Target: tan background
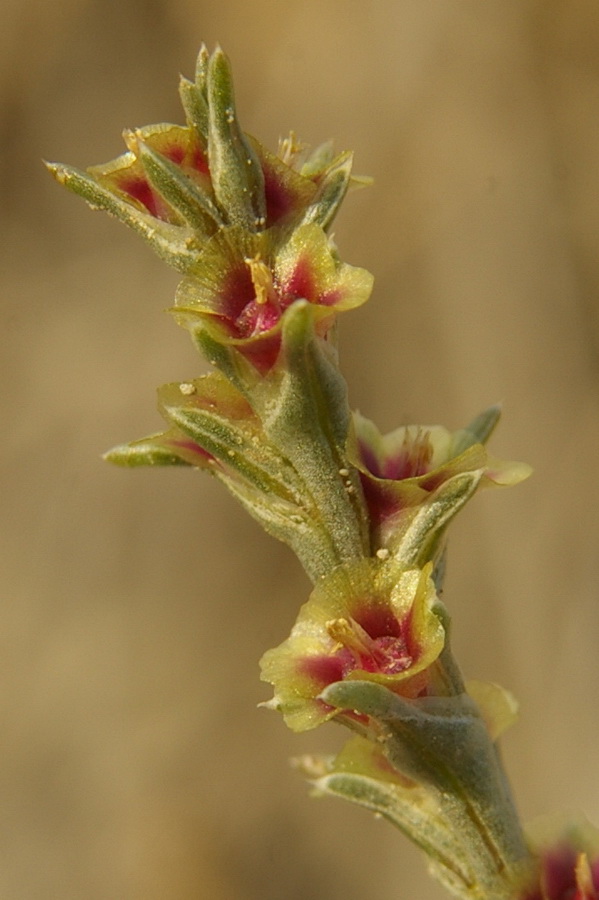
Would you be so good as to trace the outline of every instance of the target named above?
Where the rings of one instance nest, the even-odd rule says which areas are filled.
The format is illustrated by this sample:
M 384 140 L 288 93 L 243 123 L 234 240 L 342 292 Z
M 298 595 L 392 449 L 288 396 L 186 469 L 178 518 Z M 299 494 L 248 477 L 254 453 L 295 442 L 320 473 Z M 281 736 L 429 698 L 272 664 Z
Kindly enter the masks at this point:
M 499 680 L 520 696 L 523 717 L 503 744 L 524 817 L 563 807 L 584 809 L 599 822 L 598 743 L 599 629 L 597 527 L 599 312 L 599 10 L 593 0 L 237 0 L 2 0 L 0 61 L 3 137 L 3 452 L 1 653 L 0 898 L 7 900 L 427 900 L 443 897 L 406 841 L 368 813 L 333 801 L 314 802 L 286 760 L 295 753 L 340 745 L 334 726 L 303 738 L 291 735 L 277 716 L 255 709 L 269 691 L 258 681 L 257 658 L 286 635 L 308 585 L 288 550 L 265 537 L 214 481 L 187 471 L 119 471 L 100 462 L 101 450 L 159 428 L 153 390 L 161 382 L 192 377 L 202 368 L 184 334 L 164 315 L 177 281 L 131 234 L 55 186 L 39 165 L 40 156 L 86 166 L 119 154 L 121 128 L 182 118 L 176 92 L 178 71 L 192 75 L 198 43 L 220 41 L 233 59 L 243 125 L 271 146 L 291 127 L 312 144 L 332 135 L 339 148 L 355 147 L 357 170 L 375 176 L 375 186 L 350 198 L 335 233 L 345 259 L 373 270 L 378 280 L 372 302 L 343 321 L 341 350 L 354 404 L 386 429 L 410 420 L 460 426 L 487 404 L 503 399 L 506 418 L 492 445 L 498 455 L 529 460 L 537 473 L 525 487 L 479 497 L 454 528 L 446 597 L 454 612 L 456 644 L 467 675 Z

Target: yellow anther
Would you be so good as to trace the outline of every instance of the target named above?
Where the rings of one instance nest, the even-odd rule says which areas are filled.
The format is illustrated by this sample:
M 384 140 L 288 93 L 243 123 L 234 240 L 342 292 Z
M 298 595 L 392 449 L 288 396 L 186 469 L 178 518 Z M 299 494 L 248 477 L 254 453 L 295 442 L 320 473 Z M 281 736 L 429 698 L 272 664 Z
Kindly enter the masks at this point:
M 276 297 L 271 270 L 261 259 L 259 252 L 254 258 L 245 258 L 244 260 L 250 269 L 251 276 L 255 292 L 256 300 L 258 304 L 265 304 L 269 301 L 276 301 Z
M 325 626 L 328 633 L 334 640 L 354 653 L 370 655 L 373 651 L 374 647 L 374 642 L 363 628 L 356 622 L 353 619 L 349 620 L 345 618 L 338 618 L 327 621 Z

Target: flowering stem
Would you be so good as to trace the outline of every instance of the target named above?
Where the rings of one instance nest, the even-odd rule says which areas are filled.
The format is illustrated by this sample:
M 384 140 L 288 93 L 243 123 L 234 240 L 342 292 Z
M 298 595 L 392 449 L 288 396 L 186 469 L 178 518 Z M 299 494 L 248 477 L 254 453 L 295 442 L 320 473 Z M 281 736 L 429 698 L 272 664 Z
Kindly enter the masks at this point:
M 428 697 L 415 701 L 404 700 L 381 685 L 370 682 L 346 681 L 333 684 L 320 695 L 323 701 L 342 710 L 350 709 L 368 718 L 371 734 L 394 769 L 421 786 L 437 809 L 435 820 L 425 817 L 415 829 L 407 826 L 401 811 L 406 799 L 400 795 L 393 804 L 386 795 L 382 801 L 370 799 L 369 806 L 392 820 L 417 843 L 427 842 L 429 855 L 437 862 L 436 874 L 457 896 L 467 898 L 495 898 L 505 900 L 514 896 L 514 886 L 521 883 L 533 866 L 499 754 L 474 702 L 467 694 L 456 663 L 447 644 L 436 666 L 439 678 L 452 687 L 452 694 L 444 697 Z M 350 782 L 329 782 L 326 777 L 315 783 L 321 792 L 340 795 L 359 803 L 363 786 Z M 344 722 L 352 727 L 351 718 Z
M 187 125 L 156 125 L 125 133 L 128 153 L 84 172 L 58 164 L 47 165 L 57 181 L 136 231 L 159 256 L 183 275 L 172 312 L 216 371 L 208 375 L 159 389 L 159 409 L 167 430 L 109 451 L 107 459 L 121 465 L 183 465 L 213 473 L 265 529 L 295 550 L 314 586 L 287 639 L 262 656 L 262 678 L 275 688 L 267 706 L 279 710 L 292 730 L 305 731 L 333 719 L 354 733 L 337 757 L 302 762 L 318 792 L 348 799 L 386 817 L 426 852 L 432 872 L 454 895 L 468 900 L 599 900 L 599 834 L 570 828 L 531 851 L 521 828 L 498 751 L 497 737 L 516 718 L 513 698 L 496 684 L 465 683 L 451 649 L 449 616 L 439 597 L 446 530 L 457 513 L 483 487 L 517 484 L 531 473 L 526 465 L 492 459 L 485 446 L 500 413 L 494 406 L 454 434 L 441 426 L 404 425 L 383 436 L 371 421 L 349 409 L 346 383 L 339 369 L 336 340 L 339 316 L 368 300 L 373 276 L 341 261 L 328 231 L 351 182 L 352 153 L 334 154 L 328 142 L 310 153 L 292 138 L 276 157 L 241 129 L 236 113 L 231 68 L 220 47 L 211 54 L 201 48 L 194 81 L 182 80 L 180 89 Z

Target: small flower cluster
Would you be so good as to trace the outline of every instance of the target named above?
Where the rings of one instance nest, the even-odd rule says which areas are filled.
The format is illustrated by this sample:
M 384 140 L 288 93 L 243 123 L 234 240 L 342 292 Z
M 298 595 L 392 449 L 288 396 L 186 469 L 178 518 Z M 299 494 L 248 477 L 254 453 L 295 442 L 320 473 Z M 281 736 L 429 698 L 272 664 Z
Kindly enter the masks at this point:
M 236 113 L 230 67 L 220 48 L 211 55 L 203 47 L 198 59 L 195 82 L 181 79 L 180 94 L 187 118 L 186 126 L 161 124 L 123 133 L 129 151 L 107 164 L 91 167 L 85 173 L 68 166 L 50 164 L 49 168 L 60 182 L 86 199 L 95 208 L 104 209 L 138 232 L 163 259 L 187 276 L 177 292 L 175 315 L 201 343 L 204 339 L 235 348 L 263 372 L 275 363 L 280 345 L 281 320 L 286 309 L 301 297 L 310 303 L 319 334 L 325 336 L 338 312 L 364 303 L 371 291 L 372 275 L 339 262 L 327 232 L 351 181 L 352 154 L 334 154 L 329 143 L 308 154 L 292 136 L 282 143 L 276 156 L 240 129 Z
M 305 763 L 319 791 L 340 796 L 384 814 L 425 850 L 437 875 L 456 896 L 513 898 L 515 884 L 530 884 L 535 862 L 524 841 L 495 748 L 496 737 L 515 717 L 515 701 L 498 686 L 463 682 L 449 641 L 449 615 L 440 598 L 446 529 L 456 514 L 481 487 L 517 484 L 530 473 L 527 465 L 495 461 L 484 447 L 500 415 L 494 406 L 454 433 L 440 426 L 403 426 L 383 436 L 372 422 L 350 409 L 335 342 L 338 315 L 367 301 L 373 276 L 342 261 L 328 231 L 352 180 L 350 153 L 334 154 L 329 143 L 310 153 L 291 136 L 272 154 L 239 127 L 229 63 L 219 47 L 211 54 L 202 47 L 193 81 L 182 79 L 180 90 L 186 125 L 155 125 L 124 134 L 128 151 L 111 162 L 82 171 L 54 163 L 48 166 L 59 182 L 135 230 L 155 252 L 183 275 L 172 312 L 214 368 L 207 376 L 161 387 L 157 401 L 167 429 L 110 451 L 106 458 L 120 465 L 185 465 L 216 475 L 268 532 L 291 545 L 315 585 L 287 639 L 262 657 L 262 678 L 274 687 L 274 698 L 265 705 L 280 710 L 290 728 L 302 732 L 333 718 L 357 733 L 336 759 Z M 525 900 L 597 900 L 595 870 L 580 858 L 560 854 L 545 858 L 540 892 L 530 891 Z

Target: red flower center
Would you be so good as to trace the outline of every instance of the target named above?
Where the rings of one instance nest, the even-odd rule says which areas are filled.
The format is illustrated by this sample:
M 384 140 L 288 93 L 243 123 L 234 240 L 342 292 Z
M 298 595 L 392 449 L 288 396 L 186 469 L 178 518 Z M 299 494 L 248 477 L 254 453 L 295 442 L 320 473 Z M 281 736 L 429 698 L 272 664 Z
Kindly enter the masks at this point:
M 392 454 L 386 455 L 381 458 L 377 457 L 370 445 L 363 441 L 359 441 L 359 448 L 362 461 L 371 474 L 381 479 L 400 480 L 419 476 L 425 474 L 429 471 L 433 453 L 428 432 L 418 428 L 414 433 L 407 427 L 401 447 Z
M 328 634 L 342 646 L 337 651 L 346 662 L 344 675 L 356 668 L 370 672 L 388 675 L 398 674 L 409 668 L 412 663 L 412 657 L 408 652 L 406 644 L 401 634 L 396 635 L 384 634 L 373 638 L 355 619 L 337 618 L 326 624 Z

